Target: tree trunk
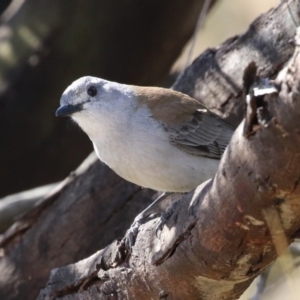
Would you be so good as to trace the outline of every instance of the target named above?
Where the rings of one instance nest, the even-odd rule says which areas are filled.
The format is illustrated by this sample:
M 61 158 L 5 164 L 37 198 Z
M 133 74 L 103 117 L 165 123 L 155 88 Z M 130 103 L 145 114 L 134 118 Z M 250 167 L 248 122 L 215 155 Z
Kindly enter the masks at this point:
M 222 160 L 216 177 L 185 196 L 173 207 L 174 211 L 163 230 L 160 237 L 156 238 L 154 229 L 157 219 L 151 221 L 142 226 L 131 256 L 118 267 L 111 265 L 116 249 L 116 242 L 85 260 L 76 264 L 53 270 L 47 287 L 40 292 L 40 299 L 151 299 L 236 299 L 246 288 L 256 275 L 276 258 L 271 235 L 264 216 L 275 211 L 281 219 L 289 241 L 300 226 L 300 211 L 297 201 L 299 191 L 297 187 L 299 164 L 295 155 L 299 150 L 297 129 L 299 125 L 299 108 L 297 104 L 297 93 L 292 94 L 296 101 L 292 102 L 283 88 L 279 99 L 275 96 L 265 98 L 271 118 L 267 127 L 260 125 L 259 130 L 249 139 L 242 137 L 242 126 L 238 128 Z M 36 292 L 43 285 L 51 269 L 80 260 L 123 235 L 137 212 L 148 205 L 153 192 L 140 189 L 118 177 L 92 156 L 55 191 L 33 210 L 18 221 L 1 239 L 3 254 L 0 264 L 0 299 L 33 299 Z M 219 48 L 203 54 L 208 60 L 199 71 L 195 65 L 204 58 L 199 57 L 178 80 L 174 87 L 181 91 L 185 85 L 185 91 L 204 101 L 207 106 L 220 108 L 219 113 L 237 125 L 244 103 L 242 88 L 243 66 L 241 62 L 234 63 L 239 56 L 246 67 L 253 59 L 259 67 L 259 73 L 272 77 L 293 54 L 294 46 L 287 42 L 294 37 L 295 27 L 290 15 L 290 10 L 297 16 L 297 1 L 289 0 L 289 10 L 284 2 L 275 9 L 260 17 L 245 34 L 228 41 Z M 290 88 L 297 87 L 299 73 L 295 72 L 288 80 Z M 284 78 L 279 87 L 287 87 Z

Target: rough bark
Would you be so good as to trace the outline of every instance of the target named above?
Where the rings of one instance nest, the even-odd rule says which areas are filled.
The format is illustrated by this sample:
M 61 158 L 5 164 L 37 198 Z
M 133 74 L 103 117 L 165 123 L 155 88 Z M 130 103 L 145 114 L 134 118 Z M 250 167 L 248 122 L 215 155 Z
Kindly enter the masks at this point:
M 7 230 L 15 221 L 19 215 L 28 211 L 33 207 L 35 203 L 44 198 L 58 183 L 54 183 L 48 185 L 25 191 L 12 195 L 0 199 L 0 234 Z
M 235 36 L 229 39 L 217 48 L 208 49 L 193 62 L 191 66 L 184 71 L 174 84 L 173 88 L 189 95 L 198 100 L 211 110 L 218 114 L 232 124 L 236 126 L 240 123 L 243 117 L 243 111 L 244 103 L 242 89 L 242 81 L 244 69 L 248 66 L 249 62 L 253 61 L 257 63 L 260 75 L 265 77 L 274 78 L 290 56 L 294 48 L 292 41 L 296 26 L 299 24 L 299 12 L 300 10 L 298 1 L 283 1 L 278 7 L 263 16 L 256 19 L 249 27 L 248 31 L 241 35 Z
M 47 287 L 41 291 L 38 299 L 141 299 L 237 299 L 255 278 L 283 252 L 300 228 L 300 192 L 299 181 L 300 175 L 299 144 L 300 112 L 300 49 L 298 45 L 289 66 L 277 79 L 276 84 L 278 92 L 259 99 L 260 108 L 256 111 L 259 122 L 250 138 L 243 136 L 244 122 L 238 127 L 222 159 L 217 173 L 214 179 L 203 184 L 194 191 L 185 196 L 172 207 L 172 214 L 159 237 L 155 236 L 156 219 L 142 226 L 131 255 L 120 265 L 116 267 L 111 263 L 117 245 L 114 243 L 87 259 L 72 265 L 53 270 Z M 300 29 L 296 42 L 300 46 Z M 283 233 L 284 239 L 278 239 Z
M 201 192 L 206 198 L 200 208 L 196 205 L 200 200 L 196 193 L 190 209 L 188 203 L 192 194 L 187 195 L 178 205 L 177 209 L 182 208 L 177 220 L 171 217 L 158 240 L 153 233 L 156 220 L 147 223 L 139 235 L 134 254 L 130 258 L 130 266 L 124 263 L 124 268 L 110 268 L 110 260 L 115 250 L 115 244 L 96 254 L 87 261 L 54 271 L 49 286 L 41 293 L 40 298 L 65 296 L 65 299 L 87 299 L 93 295 L 101 299 L 114 299 L 111 294 L 119 295 L 119 299 L 133 298 L 130 293 L 136 293 L 138 299 L 142 299 L 141 291 L 148 300 L 152 295 L 163 300 L 169 293 L 169 299 L 194 299 L 187 297 L 177 298 L 176 290 L 198 292 L 199 285 L 210 286 L 203 280 L 194 281 L 195 285 L 191 285 L 190 276 L 208 276 L 217 287 L 222 287 L 225 295 L 230 293 L 236 279 L 232 273 L 237 263 L 241 263 L 241 270 L 237 272 L 240 282 L 233 291 L 238 295 L 251 281 L 247 275 L 242 275 L 247 261 L 240 261 L 238 256 L 244 257 L 242 252 L 253 237 L 256 227 L 251 225 L 251 217 L 248 225 L 250 236 L 245 235 L 242 214 L 236 210 L 236 199 L 232 193 L 224 202 L 213 194 L 218 183 L 222 187 L 224 182 L 230 178 L 228 172 L 236 168 L 237 173 L 232 177 L 238 186 L 244 165 L 227 169 L 227 179 L 221 173 Z M 149 203 L 151 192 L 139 189 L 117 177 L 106 167 L 95 161 L 76 175 L 71 177 L 51 196 L 46 199 L 31 212 L 23 217 L 2 237 L 1 244 L 3 255 L 0 261 L 0 286 L 0 298 L 9 299 L 33 299 L 40 287 L 44 284 L 51 269 L 74 262 L 84 258 L 105 246 L 115 238 L 122 236 L 135 214 Z M 289 59 L 293 50 L 293 45 L 279 42 L 273 45 L 272 59 L 264 60 L 257 47 L 251 47 L 251 34 L 246 40 L 243 35 L 235 39 L 240 40 L 239 49 L 233 49 L 228 42 L 221 46 L 223 55 L 227 54 L 226 72 L 219 69 L 214 71 L 230 78 L 236 73 L 242 74 L 241 65 L 234 63 L 237 51 L 253 52 L 258 66 L 262 65 L 271 72 L 270 76 L 274 75 L 272 66 L 281 64 Z M 261 24 L 273 24 L 274 28 L 282 28 L 280 39 L 286 41 L 294 37 L 295 28 L 285 4 L 280 4 L 278 8 L 260 17 Z M 200 74 L 195 73 L 196 78 L 204 78 L 202 92 L 206 93 L 204 98 L 212 104 L 220 98 L 213 98 L 225 92 L 222 84 L 216 86 L 214 77 L 205 75 L 212 67 L 207 63 Z M 258 213 L 261 203 L 258 203 L 257 211 L 252 212 L 254 198 L 248 203 L 249 215 L 259 219 Z M 270 31 L 266 43 L 277 38 L 278 31 Z M 241 222 L 241 227 L 227 227 L 234 218 Z M 292 10 L 297 17 L 297 1 L 289 1 Z M 218 219 L 225 221 L 227 214 L 231 214 L 228 224 L 218 224 Z M 252 33 L 254 39 L 265 28 L 262 26 Z M 242 94 L 240 82 L 232 82 L 238 89 L 237 96 Z M 238 241 L 241 245 L 240 252 L 232 252 Z M 55 279 L 60 273 L 65 280 L 56 283 Z M 265 257 L 269 262 L 275 258 L 275 253 Z M 97 263 L 102 269 L 100 275 L 101 281 L 97 275 Z M 141 273 L 141 266 L 145 266 L 144 277 L 137 278 Z M 230 116 L 230 105 L 224 105 L 224 109 Z M 179 80 L 183 80 L 191 74 L 187 71 Z M 142 243 L 150 243 L 150 247 L 141 249 Z M 193 90 L 200 89 L 195 78 Z M 221 248 L 224 254 L 223 260 L 218 257 Z M 251 152 L 257 150 L 255 146 L 249 143 Z M 240 185 L 240 196 L 243 197 L 243 185 Z M 209 268 L 208 262 L 213 262 L 214 270 Z M 227 152 L 228 156 L 235 154 L 237 150 Z M 269 241 L 270 236 L 266 235 L 262 242 Z M 123 276 L 120 282 L 116 281 L 117 276 Z M 255 255 L 255 247 L 251 247 L 251 253 Z M 258 275 L 258 271 L 254 269 L 252 276 Z M 150 263 L 161 263 L 158 268 Z M 127 281 L 129 276 L 132 280 L 132 286 Z M 194 246 L 193 251 L 188 248 L 189 244 Z M 170 286 L 176 282 L 176 289 Z M 140 280 L 140 288 L 135 284 Z M 245 202 L 241 200 L 242 210 Z M 224 157 L 223 164 L 229 159 Z M 238 151 L 244 151 L 241 145 Z M 104 280 L 108 274 L 110 279 Z M 237 159 L 244 153 L 240 152 Z M 119 193 L 123 189 L 124 195 Z M 242 118 L 236 113 L 237 118 Z M 195 299 L 200 297 L 198 293 Z
M 0 116 L 0 143 L 6 147 L 0 147 L 0 197 L 34 187 L 61 180 L 67 176 L 70 171 L 77 167 L 92 150 L 90 141 L 77 127 L 63 120 L 56 120 L 54 113 L 59 104 L 60 96 L 66 87 L 80 76 L 91 75 L 121 82 L 143 85 L 154 85 L 161 84 L 167 75 L 171 66 L 192 34 L 203 0 L 178 1 L 166 0 L 143 1 L 137 0 L 129 1 L 69 0 L 61 1 L 27 0 L 15 12 L 12 7 L 1 17 L 0 36 Z
M 88 157 L 84 163 L 34 208 L 13 225 L 9 230 L 5 232 L 0 240 L 1 253 L 0 264 L 0 299 L 35 299 L 41 287 L 45 285 L 51 269 L 77 261 L 92 254 L 113 241 L 115 237 L 121 236 L 130 225 L 131 220 L 142 210 L 143 206 L 151 204 L 151 197 L 155 192 L 143 189 L 123 180 L 102 163 L 93 154 Z

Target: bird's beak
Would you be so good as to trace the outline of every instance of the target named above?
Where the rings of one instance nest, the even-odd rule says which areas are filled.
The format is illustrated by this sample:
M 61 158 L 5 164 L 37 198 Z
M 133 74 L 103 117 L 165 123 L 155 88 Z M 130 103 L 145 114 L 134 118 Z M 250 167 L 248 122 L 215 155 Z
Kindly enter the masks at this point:
M 74 105 L 68 104 L 67 105 L 63 105 L 59 107 L 56 111 L 55 115 L 58 117 L 59 116 L 69 116 L 76 112 L 78 112 L 82 110 L 83 109 L 83 105 L 81 104 Z

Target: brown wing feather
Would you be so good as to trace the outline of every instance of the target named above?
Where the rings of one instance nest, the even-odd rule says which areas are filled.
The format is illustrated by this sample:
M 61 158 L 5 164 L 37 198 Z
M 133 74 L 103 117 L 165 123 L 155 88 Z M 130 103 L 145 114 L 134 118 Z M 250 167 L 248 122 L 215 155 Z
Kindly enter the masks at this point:
M 138 105 L 146 105 L 150 110 L 153 116 L 157 120 L 164 126 L 169 133 L 171 142 L 179 148 L 191 154 L 205 156 L 212 158 L 220 158 L 225 150 L 229 142 L 234 131 L 234 128 L 216 115 L 210 112 L 196 100 L 184 94 L 168 89 L 153 87 L 149 87 L 146 89 L 134 86 L 135 91 L 138 96 L 139 101 Z

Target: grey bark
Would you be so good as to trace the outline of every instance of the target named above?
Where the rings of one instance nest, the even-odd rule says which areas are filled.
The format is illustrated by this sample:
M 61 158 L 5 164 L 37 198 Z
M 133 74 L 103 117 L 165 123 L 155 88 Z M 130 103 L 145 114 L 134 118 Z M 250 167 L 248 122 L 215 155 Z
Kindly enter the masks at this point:
M 54 270 L 47 286 L 40 294 L 40 299 L 58 298 L 71 299 L 151 299 L 212 299 L 209 288 L 216 290 L 215 299 L 237 297 L 260 271 L 276 257 L 269 232 L 261 215 L 261 206 L 272 204 L 280 191 L 286 191 L 294 184 L 297 171 L 292 169 L 285 181 L 280 182 L 274 193 L 270 193 L 268 186 L 278 181 L 281 164 L 269 174 L 271 161 L 269 150 L 279 151 L 286 149 L 284 145 L 290 146 L 290 152 L 280 152 L 284 161 L 298 149 L 293 140 L 295 133 L 292 128 L 287 140 L 278 134 L 277 128 L 272 122 L 269 128 L 262 128 L 251 141 L 241 139 L 238 131 L 221 163 L 220 169 L 215 179 L 187 195 L 179 203 L 158 240 L 153 231 L 157 219 L 142 226 L 132 257 L 120 267 L 112 268 L 111 262 L 116 250 L 116 242 L 81 263 Z M 84 258 L 105 246 L 115 238 L 122 235 L 138 211 L 148 204 L 153 192 L 139 189 L 119 178 L 106 167 L 97 161 L 89 162 L 72 176 L 55 192 L 32 211 L 19 220 L 3 237 L 0 243 L 4 254 L 0 261 L 0 269 L 6 271 L 0 273 L 0 296 L 6 299 L 17 299 L 37 290 L 53 268 L 72 263 Z M 240 76 L 235 80 L 233 74 L 242 74 L 241 64 L 234 64 L 237 53 L 251 53 L 244 55 L 246 66 L 254 57 L 258 66 L 265 66 L 259 71 L 270 70 L 264 75 L 274 76 L 273 65 L 281 65 L 289 59 L 295 47 L 286 42 L 294 37 L 295 28 L 286 5 L 282 2 L 277 8 L 260 17 L 256 24 L 262 24 L 251 31 L 256 45 L 252 47 L 249 33 L 235 38 L 240 48 L 232 48 L 231 39 L 215 51 L 227 56 L 226 72 L 219 68 L 213 68 L 216 73 L 233 81 L 232 85 L 236 88 L 236 99 L 242 100 L 242 88 Z M 204 81 L 201 86 L 202 98 L 212 105 L 218 101 L 217 95 L 224 93 L 224 81 L 217 86 L 211 72 L 211 65 L 207 63 L 199 75 L 195 72 L 194 76 Z M 262 44 L 257 44 L 255 37 L 263 33 L 266 25 L 282 30 L 278 38 L 278 31 L 272 29 Z M 285 41 L 272 44 L 272 59 L 266 60 L 260 51 L 276 38 Z M 293 204 L 297 213 L 296 199 L 285 199 L 282 203 L 275 202 L 281 208 Z M 286 227 L 289 239 L 299 225 L 293 218 L 290 228 Z M 298 122 L 296 109 L 288 112 L 289 122 Z M 291 10 L 297 15 L 298 1 L 289 1 Z M 230 115 L 230 98 L 223 107 L 223 113 Z M 188 89 L 196 91 L 200 89 L 195 78 Z M 233 109 L 232 123 L 242 117 Z M 269 111 L 283 121 L 272 104 Z M 187 71 L 179 80 L 183 80 L 193 72 Z M 267 160 L 267 164 L 263 167 L 257 162 Z M 291 215 L 285 215 L 282 220 L 291 220 Z M 268 147 L 263 148 L 266 138 Z M 259 160 L 252 159 L 256 154 Z M 193 70 L 194 63 L 188 70 Z
M 92 254 L 113 241 L 115 237 L 122 236 L 125 229 L 129 227 L 131 221 L 145 205 L 150 204 L 153 191 L 146 190 L 124 181 L 96 158 L 95 154 L 91 154 L 76 171 L 67 178 L 36 206 L 21 218 L 7 231 L 0 237 L 0 246 L 2 250 L 2 255 L 0 259 L 0 299 L 35 299 L 39 290 L 46 282 L 51 269 L 77 261 Z
M 184 70 L 173 86 L 173 89 L 183 92 L 198 100 L 211 110 L 219 115 L 230 123 L 236 126 L 240 123 L 243 117 L 244 102 L 242 88 L 243 73 L 249 62 L 253 61 L 257 63 L 259 70 L 259 74 L 264 77 L 274 78 L 290 56 L 294 49 L 293 40 L 293 34 L 299 21 L 299 12 L 300 10 L 298 1 L 283 1 L 275 9 L 258 18 L 250 25 L 248 30 L 243 34 L 232 37 L 216 48 L 208 49 L 194 61 L 190 67 Z
M 40 293 L 38 300 L 55 299 L 169 299 L 175 300 L 186 299 L 237 299 L 257 276 L 279 256 L 293 240 L 300 228 L 300 190 L 299 186 L 300 152 L 299 136 L 300 120 L 300 49 L 298 45 L 288 67 L 277 77 L 276 84 L 279 93 L 267 95 L 259 99 L 260 107 L 256 112 L 259 122 L 250 138 L 244 137 L 244 121 L 237 129 L 222 159 L 217 173 L 214 179 L 201 185 L 174 205 L 172 214 L 159 237 L 155 237 L 155 229 L 158 219 L 153 220 L 142 226 L 132 253 L 118 266 L 112 264 L 117 244 L 113 243 L 87 259 L 65 267 L 53 270 L 47 285 Z M 295 42 L 300 46 L 300 28 Z M 283 239 L 278 239 L 279 232 L 283 233 Z
M 58 183 L 55 183 L 40 187 L 8 196 L 0 199 L 0 234 L 9 228 L 14 222 L 18 216 L 30 210 L 36 203 L 47 195 Z

